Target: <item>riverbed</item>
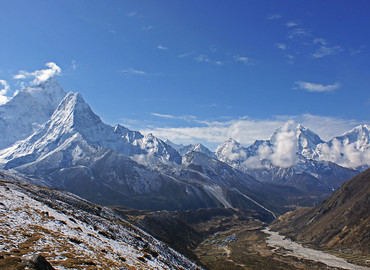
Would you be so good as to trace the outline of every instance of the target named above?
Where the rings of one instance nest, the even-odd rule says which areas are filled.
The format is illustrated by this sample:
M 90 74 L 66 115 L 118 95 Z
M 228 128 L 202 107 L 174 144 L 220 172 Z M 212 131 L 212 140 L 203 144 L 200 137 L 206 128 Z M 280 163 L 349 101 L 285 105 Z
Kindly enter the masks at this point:
M 311 260 L 318 262 L 321 262 L 329 266 L 352 270 L 370 270 L 369 267 L 360 266 L 349 263 L 343 259 L 327 253 L 309 248 L 303 247 L 301 244 L 294 242 L 282 235 L 279 235 L 278 232 L 271 231 L 270 228 L 267 228 L 261 231 L 269 235 L 266 241 L 269 246 L 276 249 L 283 248 L 287 256 L 292 256 L 304 259 Z

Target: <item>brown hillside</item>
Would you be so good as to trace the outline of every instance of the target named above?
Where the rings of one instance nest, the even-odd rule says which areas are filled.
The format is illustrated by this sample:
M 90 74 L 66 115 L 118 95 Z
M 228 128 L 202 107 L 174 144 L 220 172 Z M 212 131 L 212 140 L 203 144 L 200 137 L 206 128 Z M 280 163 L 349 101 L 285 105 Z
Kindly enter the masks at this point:
M 302 208 L 279 217 L 272 225 L 272 230 L 278 230 L 283 234 L 302 243 L 306 243 L 318 248 L 341 250 L 369 255 L 370 253 L 370 168 L 345 183 L 331 196 L 318 207 L 310 208 Z

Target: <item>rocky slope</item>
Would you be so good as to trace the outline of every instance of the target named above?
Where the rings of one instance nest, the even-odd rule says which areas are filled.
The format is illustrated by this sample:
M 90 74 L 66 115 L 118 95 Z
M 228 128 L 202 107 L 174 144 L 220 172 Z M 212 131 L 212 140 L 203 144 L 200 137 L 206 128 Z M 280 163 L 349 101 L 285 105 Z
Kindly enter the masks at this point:
M 333 194 L 318 207 L 310 208 L 305 208 L 290 212 L 280 217 L 275 222 L 272 228 L 279 231 L 283 234 L 296 240 L 303 243 L 309 244 L 317 248 L 339 249 L 346 250 L 351 253 L 354 252 L 370 255 L 370 230 L 369 226 L 370 222 L 370 168 L 345 183 Z
M 1 172 L 0 177 L 0 236 L 2 240 L 0 246 L 0 266 L 13 267 L 8 269 L 23 269 L 32 256 L 39 254 L 43 255 L 55 269 L 177 269 L 201 269 L 187 259 L 164 244 L 131 224 L 115 214 L 112 210 L 93 204 L 70 193 L 18 182 L 18 180 L 27 181 L 21 178 L 12 176 L 6 172 Z

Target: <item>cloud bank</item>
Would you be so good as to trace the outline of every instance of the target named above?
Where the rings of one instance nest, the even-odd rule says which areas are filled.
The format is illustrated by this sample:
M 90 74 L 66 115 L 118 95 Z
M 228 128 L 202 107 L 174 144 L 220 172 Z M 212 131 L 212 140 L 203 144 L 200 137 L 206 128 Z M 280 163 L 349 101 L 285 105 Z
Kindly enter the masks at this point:
M 320 159 L 330 161 L 338 164 L 344 167 L 357 168 L 355 167 L 370 165 L 370 148 L 364 149 L 360 152 L 355 143 L 351 143 L 349 144 L 340 142 L 338 139 L 334 138 L 331 142 L 331 144 L 323 144 L 318 147 L 320 154 Z
M 298 160 L 297 151 L 298 151 L 297 140 L 295 129 L 296 124 L 292 121 L 290 121 L 283 125 L 283 126 L 277 134 L 274 139 L 274 143 L 273 150 L 271 154 L 268 158 L 273 164 L 273 165 L 285 168 L 285 167 L 289 167 L 295 164 Z M 267 149 L 259 149 L 259 155 L 266 155 Z
M 128 74 L 137 75 L 147 75 L 147 73 L 141 70 L 136 69 L 132 68 L 127 68 L 129 69 L 124 69 L 119 71 L 119 72 Z
M 60 75 L 62 70 L 61 69 L 58 65 L 53 62 L 49 62 L 44 65 L 48 67 L 49 68 L 40 70 L 36 70 L 32 72 L 28 72 L 23 70 L 19 71 L 20 72 L 12 77 L 15 79 L 23 80 L 26 79 L 33 79 L 32 84 L 36 85 L 41 83 L 56 75 Z
M 255 140 L 268 139 L 275 130 L 280 127 L 285 125 L 287 121 L 291 120 L 297 123 L 299 123 L 320 135 L 323 140 L 328 140 L 345 132 L 362 123 L 356 120 L 351 120 L 333 117 L 313 115 L 309 114 L 299 115 L 294 116 L 288 115 L 284 115 L 276 116 L 270 119 L 252 119 L 248 117 L 243 117 L 238 119 L 213 121 L 198 120 L 195 116 L 176 116 L 164 114 L 154 116 L 161 116 L 164 120 L 169 116 L 173 119 L 181 119 L 186 121 L 186 126 L 174 127 L 168 126 L 162 127 L 142 126 L 139 130 L 145 134 L 152 133 L 156 136 L 164 139 L 168 139 L 176 143 L 188 144 L 191 143 L 202 143 L 214 150 L 220 144 L 224 142 L 229 138 L 232 138 L 244 145 L 249 145 L 255 142 Z
M 10 97 L 7 96 L 7 93 L 10 88 L 8 84 L 5 80 L 0 80 L 0 84 L 1 84 L 3 88 L 1 89 L 0 90 L 0 105 L 2 105 L 8 102 L 10 98 Z

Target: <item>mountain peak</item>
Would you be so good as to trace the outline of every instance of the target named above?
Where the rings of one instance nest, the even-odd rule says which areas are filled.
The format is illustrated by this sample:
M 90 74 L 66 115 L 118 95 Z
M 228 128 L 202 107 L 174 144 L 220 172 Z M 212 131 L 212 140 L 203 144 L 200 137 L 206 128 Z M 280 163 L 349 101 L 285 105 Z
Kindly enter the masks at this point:
M 0 107 L 0 148 L 8 147 L 16 141 L 24 139 L 39 129 L 43 123 L 47 121 L 53 113 L 63 98 L 65 97 L 66 93 L 55 78 L 49 78 L 49 79 L 40 84 L 27 87 L 22 90 L 8 102 Z
M 370 148 L 370 126 L 365 124 L 364 125 L 360 125 L 355 127 L 351 130 L 346 132 L 342 135 L 334 138 L 328 142 L 330 146 L 331 145 L 335 142 L 333 141 L 338 141 L 344 146 L 352 145 L 357 149 L 363 152 Z
M 307 158 L 312 159 L 315 154 L 315 150 L 318 145 L 323 142 L 319 136 L 315 133 L 309 129 L 300 124 L 297 124 L 294 129 L 294 122 L 287 122 L 286 124 L 279 128 L 275 130 L 270 139 L 271 144 L 276 146 L 288 140 L 293 142 L 298 147 L 297 151 L 301 154 Z
M 246 160 L 249 154 L 247 149 L 243 147 L 240 143 L 235 140 L 231 138 L 227 140 L 222 144 L 217 147 L 216 151 L 216 155 L 219 160 L 225 162 L 234 166 L 241 163 Z
M 191 144 L 186 146 L 181 149 L 180 154 L 185 155 L 186 153 L 193 152 L 199 152 L 204 154 L 208 156 L 209 157 L 213 158 L 217 158 L 214 152 L 210 151 L 207 147 L 206 148 L 203 144 L 199 143 L 195 145 L 193 145 Z
M 370 126 L 365 124 L 363 125 L 359 125 L 355 127 L 351 130 L 344 133 L 343 135 L 351 133 L 362 133 L 366 132 L 365 133 L 370 131 Z
M 238 146 L 242 146 L 241 145 L 239 142 L 232 138 L 228 138 L 222 145 L 234 145 L 240 147 Z
M 307 143 L 311 144 L 312 147 L 316 147 L 318 144 L 323 142 L 319 136 L 315 133 L 309 129 L 302 126 L 303 125 L 298 124 L 296 130 L 297 135 L 297 139 L 301 141 L 302 144 L 304 139 Z
M 50 77 L 50 78 L 35 85 L 33 86 L 36 88 L 42 88 L 46 89 L 47 88 L 51 88 L 57 86 L 57 87 L 61 87 L 61 86 L 56 78 L 52 77 Z
M 53 121 L 53 126 L 58 125 L 62 125 L 59 127 L 63 129 L 68 128 L 73 128 L 78 129 L 79 132 L 83 134 L 89 134 L 89 138 L 90 137 L 97 132 L 89 133 L 93 129 L 97 129 L 103 124 L 99 117 L 93 112 L 88 104 L 84 100 L 81 94 L 77 93 L 69 92 L 65 97 L 60 103 L 58 107 L 55 111 L 51 118 L 52 123 Z
M 27 87 L 19 92 L 13 99 L 16 100 L 24 95 L 30 95 L 35 98 L 39 98 L 40 102 L 45 103 L 49 101 L 54 101 L 53 103 L 57 105 L 66 94 L 66 93 L 62 87 L 57 80 L 53 77 L 52 77 L 36 85 L 32 85 Z M 19 96 L 18 98 L 16 97 Z

